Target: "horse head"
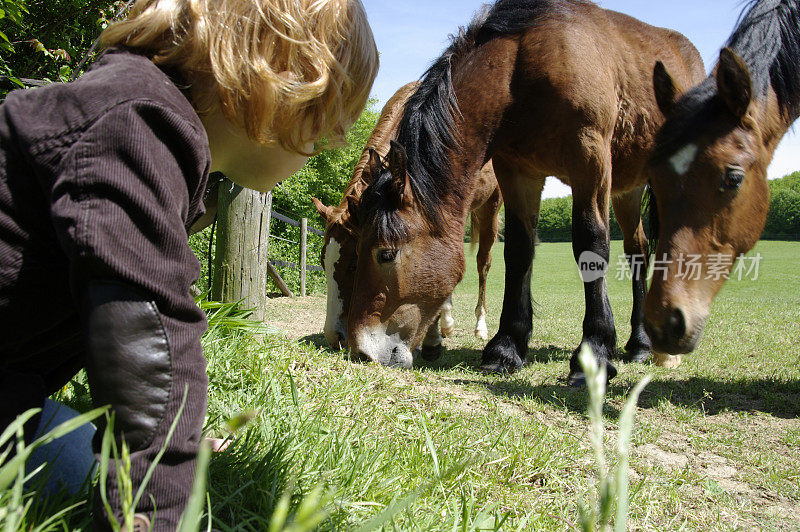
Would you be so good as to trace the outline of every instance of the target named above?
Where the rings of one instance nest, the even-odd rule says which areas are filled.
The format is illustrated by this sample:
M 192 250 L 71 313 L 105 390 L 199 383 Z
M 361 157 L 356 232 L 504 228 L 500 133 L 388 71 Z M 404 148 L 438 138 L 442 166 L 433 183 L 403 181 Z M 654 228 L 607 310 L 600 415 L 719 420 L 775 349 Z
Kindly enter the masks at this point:
M 674 354 L 691 352 L 700 339 L 714 298 L 728 277 L 738 256 L 750 250 L 758 240 L 765 224 L 768 208 L 767 168 L 776 145 L 773 135 L 768 134 L 778 114 L 774 94 L 761 98 L 744 61 L 729 48 L 721 50 L 717 71 L 702 84 L 684 93 L 660 62 L 654 70 L 654 86 L 659 106 L 667 119 L 656 140 L 656 145 L 648 167 L 656 211 L 652 219 L 656 237 L 654 277 L 645 304 L 647 329 L 655 351 Z
M 413 353 L 420 344 L 464 272 L 464 254 L 460 231 L 448 231 L 434 225 L 427 217 L 408 173 L 405 148 L 393 140 L 387 156 L 383 160 L 375 150 L 371 150 L 366 171 L 370 174 L 369 185 L 363 192 L 360 202 L 351 206 L 350 216 L 358 221 L 357 263 L 349 315 L 347 339 L 352 353 L 357 357 L 386 365 L 410 367 L 413 361 Z

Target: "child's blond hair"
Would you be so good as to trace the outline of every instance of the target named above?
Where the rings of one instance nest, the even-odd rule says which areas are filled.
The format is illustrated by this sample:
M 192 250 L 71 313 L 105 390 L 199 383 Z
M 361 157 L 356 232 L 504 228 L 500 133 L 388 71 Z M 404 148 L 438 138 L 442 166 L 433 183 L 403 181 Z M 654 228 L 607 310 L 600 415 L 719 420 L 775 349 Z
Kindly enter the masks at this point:
M 307 154 L 306 144 L 323 136 L 335 142 L 342 139 L 347 128 L 355 121 L 366 102 L 378 68 L 378 52 L 361 0 L 136 0 L 127 19 L 109 26 L 102 35 L 102 45 L 126 47 L 145 53 L 157 64 L 177 69 L 190 85 L 189 93 L 195 108 L 201 116 L 220 108 L 229 120 L 245 129 L 251 139 L 264 144 L 278 143 L 290 151 Z

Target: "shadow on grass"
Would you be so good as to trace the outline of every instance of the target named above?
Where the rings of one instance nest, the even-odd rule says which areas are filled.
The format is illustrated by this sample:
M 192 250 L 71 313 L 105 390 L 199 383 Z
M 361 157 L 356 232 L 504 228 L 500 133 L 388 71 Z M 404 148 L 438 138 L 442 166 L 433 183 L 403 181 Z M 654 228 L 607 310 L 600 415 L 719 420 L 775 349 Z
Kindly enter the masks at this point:
M 766 413 L 776 417 L 791 419 L 800 417 L 800 381 L 783 381 L 779 382 L 763 379 L 744 379 L 732 381 L 713 380 L 705 377 L 691 377 L 680 380 L 657 380 L 648 384 L 640 397 L 638 407 L 644 409 L 658 408 L 665 403 L 714 416 L 726 412 Z M 478 384 L 497 396 L 515 400 L 534 399 L 561 409 L 583 414 L 587 406 L 587 395 L 585 389 L 575 389 L 565 385 L 532 384 L 523 377 L 510 376 L 504 379 L 492 381 L 476 380 L 453 381 L 462 384 L 473 383 Z M 608 392 L 610 396 L 627 396 L 632 384 L 613 381 L 609 383 Z M 618 415 L 615 409 L 607 404 L 605 413 L 612 419 Z
M 447 348 L 442 357 L 435 361 L 427 361 L 420 360 L 416 365 L 434 371 L 440 370 L 447 371 L 460 368 L 471 368 L 478 371 L 481 363 L 482 349 L 472 348 L 465 348 L 453 349 Z M 572 352 L 556 346 L 550 345 L 546 347 L 534 348 L 529 349 L 528 355 L 525 361 L 525 365 L 536 363 L 545 363 L 565 361 L 571 357 Z
M 666 378 L 650 382 L 639 399 L 639 407 L 645 409 L 657 408 L 664 403 L 712 415 L 728 412 L 760 412 L 787 419 L 800 417 L 800 380 L 784 381 L 745 378 L 734 380 L 714 379 L 701 376 L 692 376 L 684 379 Z M 585 389 L 575 389 L 563 384 L 531 383 L 528 375 L 511 375 L 503 378 L 467 378 L 450 381 L 457 385 L 473 384 L 483 387 L 496 396 L 515 400 L 534 399 L 558 408 L 582 414 L 586 412 L 587 396 Z M 437 361 L 421 365 L 434 372 L 465 368 L 475 371 L 479 370 L 482 353 L 480 349 L 463 349 L 447 350 L 443 357 Z M 572 351 L 562 347 L 550 346 L 529 349 L 526 365 L 568 361 L 572 355 Z M 610 396 L 625 396 L 633 384 L 617 378 L 609 383 L 608 392 Z M 616 409 L 607 405 L 605 414 L 614 419 L 617 414 Z M 617 359 L 615 366 L 624 367 L 623 363 Z
M 564 410 L 581 415 L 586 413 L 588 405 L 588 396 L 585 389 L 572 388 L 564 384 L 544 384 L 534 385 L 527 381 L 525 377 L 518 377 L 514 375 L 494 380 L 482 380 L 460 379 L 451 381 L 455 384 L 465 385 L 470 384 L 481 386 L 497 397 L 516 401 L 523 400 L 535 400 L 541 403 L 550 405 L 559 410 Z M 619 416 L 619 410 L 607 403 L 604 408 L 604 414 L 612 420 Z
M 728 412 L 763 412 L 782 418 L 793 418 L 800 417 L 800 381 L 774 381 L 766 379 L 745 379 L 726 381 L 714 380 L 704 377 L 690 377 L 685 379 L 675 380 L 660 380 L 652 382 L 646 387 L 639 400 L 639 408 L 656 408 L 663 403 L 667 402 L 680 407 L 693 409 L 712 415 Z M 608 390 L 613 394 L 625 393 L 627 386 L 615 385 L 613 380 Z
M 214 454 L 209 467 L 208 491 L 211 496 L 214 526 L 226 528 L 223 524 L 230 526 L 247 522 L 247 516 L 251 519 L 250 525 L 243 528 L 255 529 L 272 515 L 279 499 L 288 485 L 292 462 L 295 458 L 290 451 L 289 441 L 276 437 L 267 442 L 257 444 L 258 436 L 250 429 L 243 439 L 234 439 L 230 448 L 223 452 Z M 254 492 L 258 492 L 258 496 L 254 497 Z
M 716 380 L 699 376 L 689 378 L 654 380 L 646 387 L 639 400 L 639 407 L 645 409 L 656 408 L 664 402 L 712 415 L 727 412 L 763 412 L 782 418 L 800 418 L 800 381 L 776 381 L 763 379 Z M 504 378 L 462 378 L 449 381 L 455 385 L 474 384 L 485 388 L 496 396 L 515 400 L 534 399 L 558 408 L 582 414 L 586 412 L 587 400 L 585 389 L 570 388 L 565 384 L 536 384 L 529 381 L 529 376 L 510 375 Z M 435 373 L 457 370 L 480 372 L 482 349 L 465 347 L 457 349 L 446 349 L 442 357 L 435 361 L 416 360 L 415 366 Z M 559 346 L 550 345 L 529 349 L 526 365 L 569 361 L 573 351 Z M 618 379 L 609 383 L 608 391 L 610 396 L 622 396 L 627 394 L 632 384 Z M 313 334 L 300 339 L 344 356 L 343 352 L 329 350 L 322 334 Z M 608 405 L 605 414 L 612 418 L 616 417 L 616 410 Z M 625 365 L 619 360 L 614 360 L 618 368 Z
M 310 334 L 303 337 L 298 340 L 300 342 L 304 342 L 309 343 L 313 345 L 318 348 L 323 349 L 327 351 L 334 352 L 339 352 L 331 349 L 328 344 L 323 333 L 317 333 L 315 334 Z

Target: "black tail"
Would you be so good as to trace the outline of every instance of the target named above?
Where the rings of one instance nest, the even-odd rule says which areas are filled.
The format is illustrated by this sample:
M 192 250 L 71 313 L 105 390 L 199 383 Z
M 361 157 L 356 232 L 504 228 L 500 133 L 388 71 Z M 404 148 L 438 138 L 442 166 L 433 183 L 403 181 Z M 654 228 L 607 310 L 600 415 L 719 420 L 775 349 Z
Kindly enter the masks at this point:
M 648 240 L 648 255 L 651 256 L 655 254 L 658 243 L 659 229 L 659 219 L 656 198 L 651 184 L 648 183 L 644 191 L 642 207 L 645 233 Z

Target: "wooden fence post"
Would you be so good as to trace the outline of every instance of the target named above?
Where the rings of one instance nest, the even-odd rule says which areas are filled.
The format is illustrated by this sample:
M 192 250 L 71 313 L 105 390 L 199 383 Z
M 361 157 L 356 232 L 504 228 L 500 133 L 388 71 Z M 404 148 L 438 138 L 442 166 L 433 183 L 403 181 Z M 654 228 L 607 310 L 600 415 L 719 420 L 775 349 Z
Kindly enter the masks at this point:
M 263 321 L 267 302 L 266 280 L 268 273 L 268 243 L 272 195 L 268 193 L 262 194 L 224 181 L 220 186 L 218 201 L 217 243 L 216 246 L 214 276 L 212 286 L 212 296 L 216 301 L 231 302 L 243 300 L 243 308 L 254 308 L 253 319 Z
M 301 297 L 306 297 L 306 278 L 307 248 L 307 218 L 301 218 L 300 256 L 300 292 Z

